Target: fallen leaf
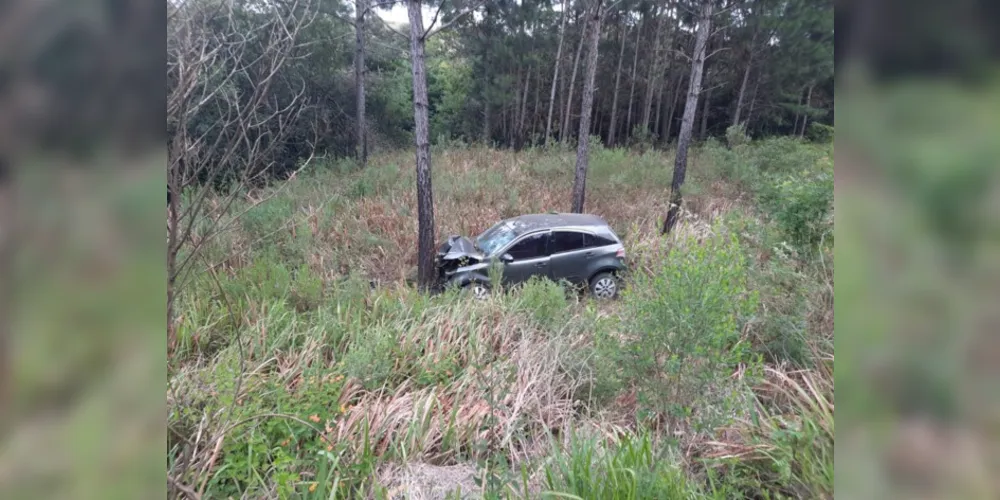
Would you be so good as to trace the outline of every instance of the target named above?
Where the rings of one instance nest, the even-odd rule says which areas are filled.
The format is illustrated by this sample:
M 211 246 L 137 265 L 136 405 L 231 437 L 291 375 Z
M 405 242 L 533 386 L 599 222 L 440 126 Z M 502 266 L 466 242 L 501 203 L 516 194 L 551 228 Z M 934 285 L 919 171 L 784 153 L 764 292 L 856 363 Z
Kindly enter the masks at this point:
M 315 415 L 310 416 L 309 418 L 312 422 L 317 423 L 321 422 L 319 421 L 321 420 L 319 416 L 314 414 Z

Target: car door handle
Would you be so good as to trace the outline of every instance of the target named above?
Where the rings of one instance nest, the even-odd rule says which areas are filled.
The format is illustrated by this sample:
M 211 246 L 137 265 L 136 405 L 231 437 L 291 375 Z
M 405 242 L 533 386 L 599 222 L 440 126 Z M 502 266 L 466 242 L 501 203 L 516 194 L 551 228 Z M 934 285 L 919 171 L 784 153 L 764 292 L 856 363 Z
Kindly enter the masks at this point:
M 540 262 L 535 264 L 535 267 L 540 268 L 544 267 L 548 264 L 544 262 Z
M 588 251 L 583 254 L 588 257 L 589 257 L 594 255 L 594 251 Z

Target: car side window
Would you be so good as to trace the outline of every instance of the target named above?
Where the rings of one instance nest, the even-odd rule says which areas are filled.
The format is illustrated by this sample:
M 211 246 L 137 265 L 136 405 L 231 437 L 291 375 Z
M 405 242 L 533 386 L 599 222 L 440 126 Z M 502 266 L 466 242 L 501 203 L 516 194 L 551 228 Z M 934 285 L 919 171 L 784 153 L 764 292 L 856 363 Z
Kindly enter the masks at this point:
M 591 248 L 600 247 L 617 244 L 616 242 L 606 237 L 592 234 L 588 234 L 586 238 L 586 243 L 585 248 Z
M 512 256 L 515 261 L 530 259 L 547 256 L 546 245 L 548 237 L 547 233 L 534 234 L 523 239 L 510 248 L 507 252 Z
M 551 234 L 550 243 L 550 253 L 554 254 L 579 250 L 585 248 L 584 233 L 573 231 L 556 231 Z

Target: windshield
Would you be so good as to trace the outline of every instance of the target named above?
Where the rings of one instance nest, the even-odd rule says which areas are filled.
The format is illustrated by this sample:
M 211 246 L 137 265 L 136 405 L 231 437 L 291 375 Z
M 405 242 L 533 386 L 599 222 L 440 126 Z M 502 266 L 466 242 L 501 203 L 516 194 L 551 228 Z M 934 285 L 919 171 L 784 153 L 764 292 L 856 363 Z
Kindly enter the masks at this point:
M 502 222 L 495 225 L 477 237 L 474 243 L 484 254 L 490 255 L 495 251 L 501 248 L 513 240 L 517 235 L 514 230 L 514 225 L 508 222 Z

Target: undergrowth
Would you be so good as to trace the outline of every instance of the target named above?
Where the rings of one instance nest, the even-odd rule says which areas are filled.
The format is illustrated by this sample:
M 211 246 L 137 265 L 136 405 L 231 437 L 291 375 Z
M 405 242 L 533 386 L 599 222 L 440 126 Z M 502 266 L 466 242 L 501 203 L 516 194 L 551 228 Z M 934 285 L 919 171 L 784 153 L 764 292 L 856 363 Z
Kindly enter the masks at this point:
M 587 210 L 605 217 L 625 240 L 631 268 L 620 300 L 602 304 L 545 280 L 534 280 L 478 303 L 453 290 L 429 297 L 409 287 L 416 263 L 412 159 L 408 151 L 373 157 L 364 171 L 342 161 L 306 171 L 287 183 L 247 193 L 230 230 L 207 243 L 202 265 L 177 300 L 177 345 L 170 361 L 168 464 L 172 495 L 247 498 L 396 498 L 420 493 L 399 491 L 398 464 L 469 468 L 470 482 L 451 494 L 495 498 L 642 498 L 827 497 L 832 495 L 833 434 L 832 371 L 832 225 L 831 148 L 792 140 L 733 141 L 732 150 L 714 142 L 692 152 L 686 210 L 673 236 L 659 237 L 657 230 L 665 210 L 672 152 L 592 148 Z M 438 235 L 478 233 L 501 217 L 567 208 L 573 152 L 530 148 L 516 153 L 469 146 L 435 150 L 434 182 Z

